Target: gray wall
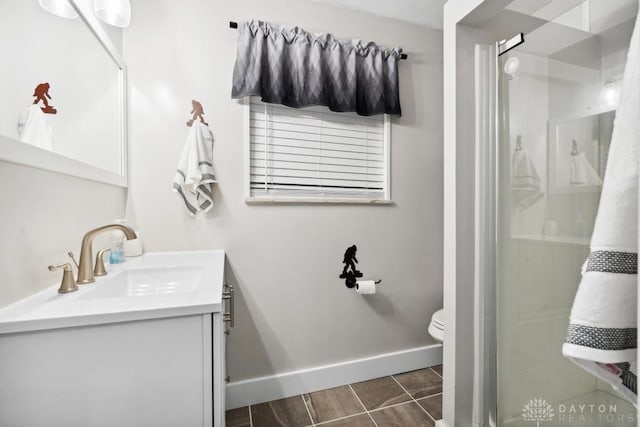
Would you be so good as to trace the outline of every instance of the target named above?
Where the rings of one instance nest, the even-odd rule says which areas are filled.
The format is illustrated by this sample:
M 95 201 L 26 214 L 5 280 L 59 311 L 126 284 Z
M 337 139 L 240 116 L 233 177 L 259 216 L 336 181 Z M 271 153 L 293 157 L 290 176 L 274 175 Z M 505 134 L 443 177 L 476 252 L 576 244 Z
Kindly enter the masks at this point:
M 129 67 L 131 168 L 128 217 L 140 230 L 147 250 L 157 251 L 224 248 L 228 255 L 228 281 L 237 286 L 237 324 L 229 339 L 228 368 L 234 381 L 433 344 L 426 328 L 430 315 L 442 306 L 442 38 L 441 31 L 307 1 L 294 0 L 203 1 L 138 0 L 132 3 L 134 20 L 124 36 L 124 52 Z M 241 21 L 253 18 L 300 26 L 315 32 L 330 32 L 339 37 L 372 40 L 388 46 L 402 46 L 410 58 L 400 64 L 401 96 L 404 117 L 393 119 L 391 153 L 392 206 L 314 205 L 246 205 L 243 192 L 243 107 L 229 98 L 237 32 L 228 28 L 228 21 Z M 209 214 L 191 219 L 171 189 L 177 161 L 187 133 L 191 99 L 200 100 L 215 137 L 215 160 L 219 185 L 216 191 L 216 207 Z M 368 278 L 383 278 L 378 294 L 367 298 L 356 295 L 338 279 L 345 247 L 357 243 L 359 266 Z

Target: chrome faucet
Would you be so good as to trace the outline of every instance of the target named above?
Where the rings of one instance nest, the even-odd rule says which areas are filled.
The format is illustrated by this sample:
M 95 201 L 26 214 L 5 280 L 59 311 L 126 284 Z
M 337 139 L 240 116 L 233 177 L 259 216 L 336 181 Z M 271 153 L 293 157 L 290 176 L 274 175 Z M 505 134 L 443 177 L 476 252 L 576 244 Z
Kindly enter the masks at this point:
M 92 244 L 95 237 L 99 234 L 109 231 L 119 230 L 123 232 L 127 240 L 138 238 L 135 231 L 127 226 L 122 224 L 111 224 L 88 231 L 84 236 L 82 240 L 78 269 L 78 273 L 77 284 L 84 284 L 94 282 L 94 272 L 92 262 L 93 257 L 92 248 Z

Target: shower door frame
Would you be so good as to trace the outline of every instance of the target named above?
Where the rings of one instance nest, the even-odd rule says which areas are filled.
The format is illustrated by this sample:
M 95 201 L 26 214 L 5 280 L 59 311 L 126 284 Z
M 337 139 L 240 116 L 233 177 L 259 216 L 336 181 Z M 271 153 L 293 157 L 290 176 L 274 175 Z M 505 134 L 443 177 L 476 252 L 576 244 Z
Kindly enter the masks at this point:
M 483 42 L 473 33 L 473 29 L 489 19 L 506 6 L 512 0 L 449 0 L 444 6 L 443 58 L 444 62 L 444 240 L 443 286 L 445 327 L 443 353 L 443 419 L 436 423 L 436 427 L 488 427 L 480 417 L 495 411 L 495 405 L 488 404 L 486 399 L 497 398 L 496 393 L 487 392 L 486 386 L 494 375 L 478 380 L 478 389 L 474 385 L 474 377 L 487 360 L 476 360 L 474 336 L 480 336 L 474 316 L 475 274 L 477 243 L 475 232 L 478 225 L 476 214 L 476 154 L 477 148 L 475 121 L 475 63 L 473 59 L 476 45 Z
M 500 136 L 505 134 L 501 128 L 505 121 L 500 121 L 500 114 L 499 43 L 492 45 L 477 44 L 475 48 L 475 146 L 475 191 L 474 294 L 474 352 L 476 356 L 474 363 L 473 406 L 473 426 L 492 427 L 497 426 L 498 393 L 497 384 L 497 274 L 500 191 L 500 155 L 498 148 L 501 142 Z

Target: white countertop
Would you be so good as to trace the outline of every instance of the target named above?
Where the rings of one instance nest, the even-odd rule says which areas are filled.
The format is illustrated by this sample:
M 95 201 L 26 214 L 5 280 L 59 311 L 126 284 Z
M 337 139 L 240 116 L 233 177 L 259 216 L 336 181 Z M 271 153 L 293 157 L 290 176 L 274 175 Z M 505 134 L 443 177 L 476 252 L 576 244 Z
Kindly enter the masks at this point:
M 225 251 L 220 250 L 210 251 L 147 253 L 137 258 L 128 258 L 125 263 L 107 266 L 108 275 L 96 278 L 95 283 L 80 285 L 78 291 L 65 294 L 57 293 L 59 283 L 0 310 L 0 334 L 140 320 L 218 312 L 222 310 L 221 298 L 224 276 Z

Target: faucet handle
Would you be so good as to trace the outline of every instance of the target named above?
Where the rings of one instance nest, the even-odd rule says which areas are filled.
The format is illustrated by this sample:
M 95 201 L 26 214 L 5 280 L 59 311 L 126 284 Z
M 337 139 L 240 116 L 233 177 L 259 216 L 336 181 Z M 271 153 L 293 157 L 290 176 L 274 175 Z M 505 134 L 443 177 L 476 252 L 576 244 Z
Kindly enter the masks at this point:
M 73 272 L 72 267 L 70 263 L 62 263 L 64 264 L 53 265 L 49 265 L 48 268 L 51 271 L 55 271 L 63 268 L 63 274 L 61 284 L 58 290 L 59 293 L 66 293 L 73 292 L 78 290 L 75 280 L 73 276 Z
M 111 250 L 110 248 L 106 248 L 99 251 L 98 252 L 96 258 L 94 270 L 94 276 L 102 276 L 107 275 L 107 272 L 105 268 L 104 261 L 103 257 L 105 253 Z

